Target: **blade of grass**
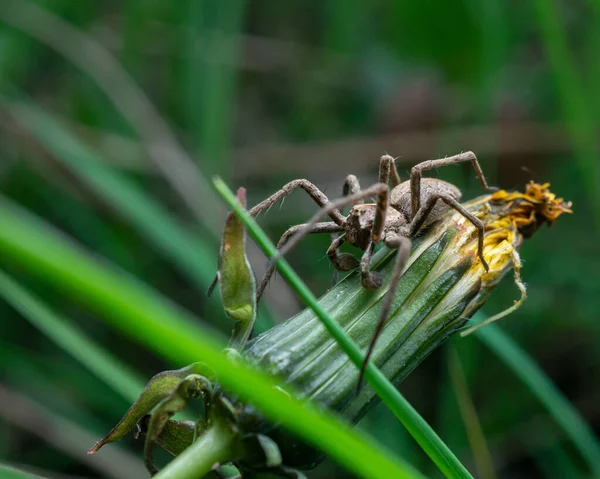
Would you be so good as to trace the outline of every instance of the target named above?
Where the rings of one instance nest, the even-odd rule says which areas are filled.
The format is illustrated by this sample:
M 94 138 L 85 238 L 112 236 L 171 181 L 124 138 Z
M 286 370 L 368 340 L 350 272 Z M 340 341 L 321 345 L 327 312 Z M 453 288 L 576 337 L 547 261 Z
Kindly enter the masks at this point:
M 213 370 L 222 385 L 258 407 L 268 419 L 277 421 L 360 476 L 367 478 L 414 478 L 422 476 L 407 465 L 394 458 L 366 436 L 335 419 L 333 415 L 280 390 L 281 385 L 273 378 L 249 366 L 242 360 L 231 361 L 219 350 L 225 345 L 223 340 L 191 320 L 190 315 L 124 272 L 104 265 L 42 222 L 8 200 L 0 198 L 0 245 L 1 257 L 18 263 L 102 314 L 108 323 L 176 364 L 186 364 L 200 360 Z
M 74 325 L 59 317 L 4 272 L 0 270 L 0 296 L 24 317 L 53 341 L 61 348 L 66 351 L 114 390 L 130 402 L 134 402 L 144 388 L 145 382 L 125 364 L 92 341 Z
M 7 464 L 0 463 L 0 476 L 4 479 L 45 479 L 41 476 L 32 474 L 18 469 Z
M 103 476 L 117 479 L 144 478 L 144 468 L 132 453 L 113 447 L 104 458 L 84 455 L 84 445 L 93 442 L 95 435 L 74 421 L 61 416 L 50 410 L 38 402 L 0 385 L 0 417 L 42 439 L 56 449 L 81 462 L 98 472 Z
M 219 221 L 225 214 L 206 180 L 199 171 L 194 162 L 180 145 L 175 136 L 152 104 L 117 61 L 101 43 L 43 7 L 27 0 L 5 0 L 0 3 L 0 19 L 54 49 L 91 77 L 115 107 L 131 125 L 139 136 L 155 166 L 179 194 L 189 208 L 209 231 L 215 233 L 220 227 Z M 210 212 L 204 207 L 208 204 L 212 205 Z
M 196 147 L 200 147 L 204 155 L 202 165 L 204 173 L 208 175 L 218 174 L 228 178 L 231 172 L 231 166 L 227 160 L 231 146 L 235 112 L 238 68 L 237 68 L 241 38 L 241 31 L 247 0 L 222 0 L 211 5 L 212 9 L 202 8 L 208 6 L 199 2 L 193 2 L 189 28 L 196 33 L 204 33 L 203 42 L 208 42 L 208 47 L 214 52 L 214 57 L 203 64 L 202 72 L 199 76 L 197 55 L 189 55 L 187 78 L 188 88 L 184 89 L 188 96 L 183 102 L 193 107 L 199 107 L 195 114 L 190 112 L 198 128 L 194 130 Z M 203 24 L 212 27 L 210 32 L 202 28 Z M 197 88 L 190 88 L 190 84 L 195 84 Z M 194 35 L 194 41 L 201 37 Z M 221 37 L 228 38 L 224 42 Z M 192 45 L 197 45 L 193 40 Z
M 505 333 L 497 325 L 491 324 L 475 332 L 478 338 L 492 350 L 523 382 L 560 426 L 576 447 L 595 477 L 600 477 L 600 443 L 590 427 L 577 411 L 533 360 Z M 483 314 L 478 314 L 476 320 L 481 320 Z
M 181 270 L 185 274 L 202 289 L 206 290 L 212 281 L 217 267 L 214 253 L 208 245 L 184 229 L 168 212 L 161 204 L 155 201 L 132 182 L 113 170 L 86 145 L 71 134 L 51 116 L 32 103 L 2 100 L 2 105 L 23 129 L 27 131 L 53 154 L 54 158 L 78 176 L 117 211 L 128 219 L 145 237 L 149 239 L 168 255 Z
M 469 391 L 468 385 L 458 352 L 454 348 L 450 347 L 447 351 L 449 375 L 462 418 L 464 426 L 471 448 L 478 475 L 477 477 L 492 479 L 496 478 L 492 459 L 485 436 L 482 429 L 477 412 Z
M 467 470 L 427 423 L 412 406 L 380 371 L 372 363 L 368 363 L 364 376 L 382 400 L 402 423 L 427 454 L 443 473 L 448 477 L 470 478 L 471 476 Z M 277 269 L 302 299 L 315 313 L 341 348 L 360 371 L 364 357 L 355 342 L 350 339 L 338 323 L 334 321 L 320 304 L 316 298 L 285 260 L 279 260 L 277 264 Z M 276 247 L 244 208 L 240 205 L 232 191 L 217 177 L 214 181 L 217 190 L 229 205 L 243 221 L 249 232 L 268 257 L 272 257 L 277 254 Z
M 573 144 L 581 178 L 593 203 L 596 214 L 596 221 L 600 223 L 600 190 L 597 186 L 600 181 L 600 164 L 597 160 L 597 136 L 595 131 L 593 117 L 589 105 L 588 96 L 569 50 L 565 33 L 562 27 L 556 0 L 534 0 L 533 6 L 542 41 L 554 76 L 564 118 Z

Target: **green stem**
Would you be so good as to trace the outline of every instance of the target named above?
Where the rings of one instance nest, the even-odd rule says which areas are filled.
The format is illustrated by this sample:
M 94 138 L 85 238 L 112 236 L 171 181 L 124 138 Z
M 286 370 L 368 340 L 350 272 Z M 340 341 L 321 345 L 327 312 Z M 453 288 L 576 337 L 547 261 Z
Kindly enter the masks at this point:
M 197 479 L 203 477 L 210 472 L 215 464 L 225 461 L 230 461 L 236 454 L 235 448 L 234 435 L 227 426 L 216 420 L 198 439 L 181 454 L 177 458 L 172 461 L 153 478 L 158 479 Z
M 370 362 L 366 366 L 365 377 L 377 394 L 406 428 L 426 453 L 444 474 L 450 478 L 473 478 L 467 470 L 428 424 L 377 367 Z M 356 343 L 346 335 L 342 327 L 332 319 L 305 284 L 285 260 L 281 259 L 277 263 L 277 269 L 290 284 L 301 298 L 315 313 L 335 340 L 357 368 L 361 368 L 364 358 Z M 215 178 L 214 183 L 217 190 L 245 224 L 249 232 L 268 257 L 273 257 L 277 252 L 276 248 L 259 226 L 243 207 L 239 203 L 235 195 L 220 178 Z

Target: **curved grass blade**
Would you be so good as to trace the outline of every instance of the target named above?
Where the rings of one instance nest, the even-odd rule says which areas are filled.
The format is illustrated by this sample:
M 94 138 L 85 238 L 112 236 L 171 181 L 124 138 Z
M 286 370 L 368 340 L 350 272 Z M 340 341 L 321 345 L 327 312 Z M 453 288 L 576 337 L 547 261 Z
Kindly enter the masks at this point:
M 365 435 L 336 420 L 333 415 L 282 391 L 279 383 L 271 377 L 253 368 L 240 359 L 232 361 L 221 352 L 223 341 L 205 328 L 200 328 L 190 315 L 123 271 L 102 264 L 52 228 L 6 199 L 0 198 L 0 249 L 2 257 L 9 258 L 101 313 L 106 322 L 154 350 L 170 361 L 186 364 L 200 360 L 213 370 L 222 385 L 255 405 L 271 420 L 277 421 L 360 476 L 367 478 L 414 478 L 423 477 L 409 466 L 394 458 Z
M 25 318 L 60 347 L 67 352 L 115 391 L 121 395 L 127 402 L 134 402 L 144 387 L 144 381 L 126 365 L 96 344 L 74 325 L 54 314 L 51 310 L 8 275 L 0 270 L 0 296 Z
M 365 377 L 369 383 L 394 414 L 402 423 L 431 459 L 447 477 L 455 477 L 468 478 L 472 477 L 467 470 L 434 431 L 392 384 L 373 364 L 369 363 L 365 369 Z M 345 333 L 340 325 L 332 319 L 315 297 L 284 259 L 277 262 L 277 268 L 281 274 L 309 307 L 313 310 L 342 349 L 360 371 L 364 358 L 357 345 Z M 235 196 L 222 180 L 215 178 L 214 182 L 217 190 L 245 224 L 249 232 L 268 257 L 274 257 L 277 253 L 276 248 L 258 225 L 245 209 L 240 205 Z
M 110 52 L 105 48 L 103 44 L 43 6 L 28 0 L 5 0 L 0 3 L 0 19 L 34 38 L 45 45 L 55 50 L 88 75 L 104 93 L 108 99 L 136 131 L 146 149 L 148 156 L 162 175 L 172 186 L 200 222 L 208 227 L 209 231 L 216 231 L 219 226 L 218 220 L 225 213 L 214 215 L 214 210 L 221 210 L 205 178 L 199 171 L 194 162 L 180 145 L 177 139 L 167 124 L 158 113 L 154 106 Z M 213 208 L 209 213 L 203 205 L 213 204 Z
M 32 474 L 18 469 L 7 464 L 0 463 L 0 476 L 4 479 L 45 479 L 41 476 Z
M 594 477 L 600 477 L 600 443 L 589 426 L 577 411 L 533 360 L 505 333 L 496 325 L 492 324 L 480 329 L 476 333 L 478 338 L 494 351 L 544 406 L 574 444 L 586 462 Z M 479 321 L 483 315 L 478 313 Z
M 148 196 L 132 182 L 113 170 L 86 145 L 60 125 L 54 118 L 32 103 L 3 100 L 2 104 L 23 129 L 27 131 L 52 153 L 54 158 L 73 172 L 87 184 L 120 214 L 124 216 L 147 238 L 163 250 L 189 278 L 202 289 L 208 288 L 213 276 L 212 271 L 206 266 L 214 263 L 214 255 L 208 245 L 187 231 L 175 221 L 163 206 Z

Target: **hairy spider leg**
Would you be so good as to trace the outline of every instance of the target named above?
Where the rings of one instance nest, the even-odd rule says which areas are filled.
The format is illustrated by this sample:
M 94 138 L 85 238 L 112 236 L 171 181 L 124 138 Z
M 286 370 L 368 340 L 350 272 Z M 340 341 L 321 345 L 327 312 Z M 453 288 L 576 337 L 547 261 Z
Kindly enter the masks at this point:
M 484 235 L 485 229 L 482 221 L 474 216 L 468 211 L 457 201 L 449 195 L 441 194 L 432 194 L 427 200 L 425 204 L 419 211 L 410 224 L 409 236 L 414 238 L 438 200 L 442 200 L 450 207 L 454 209 L 458 212 L 474 225 L 478 232 L 478 255 L 486 271 L 489 271 L 489 266 L 483 255 L 484 247 Z
M 391 177 L 393 187 L 397 186 L 401 183 L 401 179 L 396 167 L 394 158 L 387 154 L 380 157 L 379 182 L 382 183 L 388 184 L 391 175 Z
M 313 224 L 307 234 L 313 234 L 334 233 L 343 231 L 343 227 L 340 226 L 333 222 L 326 222 L 322 223 Z M 275 263 L 271 261 L 268 265 L 263 278 L 257 288 L 256 296 L 258 301 L 260 300 L 275 270 Z M 280 250 L 289 240 L 293 235 L 308 225 L 306 224 L 299 224 L 291 227 L 282 234 L 277 244 L 277 249 Z M 328 251 L 328 257 L 329 255 L 329 249 Z
M 376 196 L 385 195 L 385 199 L 384 203 L 387 204 L 387 196 L 388 188 L 386 184 L 376 183 L 368 188 L 359 192 L 331 202 L 326 206 L 318 211 L 291 239 L 284 247 L 280 249 L 278 254 L 271 259 L 274 263 L 277 261 L 291 250 L 305 235 L 310 233 L 312 226 L 318 222 L 322 218 L 330 214 L 331 210 L 337 210 L 351 204 L 368 197 L 378 195 Z M 379 219 L 375 218 L 381 228 L 383 228 L 382 215 L 384 220 L 385 212 L 383 215 L 379 214 Z M 373 233 L 376 227 L 374 225 Z M 379 231 L 378 235 L 382 234 Z
M 474 153 L 470 151 L 445 158 L 425 161 L 414 166 L 411 170 L 411 207 L 412 217 L 415 217 L 420 208 L 420 202 L 421 198 L 420 194 L 421 188 L 421 172 L 433 169 L 440 167 L 452 165 L 463 162 L 470 161 L 474 169 L 478 179 L 482 186 L 487 191 L 495 191 L 497 188 L 489 187 L 478 161 Z

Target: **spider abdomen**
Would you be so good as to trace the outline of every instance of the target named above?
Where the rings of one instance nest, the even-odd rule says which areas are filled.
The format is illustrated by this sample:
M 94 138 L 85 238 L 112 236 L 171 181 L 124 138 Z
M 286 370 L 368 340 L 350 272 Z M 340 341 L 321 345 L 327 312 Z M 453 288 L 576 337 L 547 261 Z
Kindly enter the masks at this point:
M 420 189 L 420 202 L 422 206 L 426 204 L 429 198 L 438 195 L 447 195 L 456 200 L 459 201 L 462 195 L 460 190 L 454 185 L 445 181 L 434 178 L 421 178 Z M 412 218 L 411 207 L 411 182 L 408 180 L 393 188 L 390 194 L 390 203 L 392 207 L 403 214 L 409 223 Z M 442 214 L 448 210 L 448 205 L 439 199 L 423 225 L 425 226 L 430 224 L 439 218 Z

